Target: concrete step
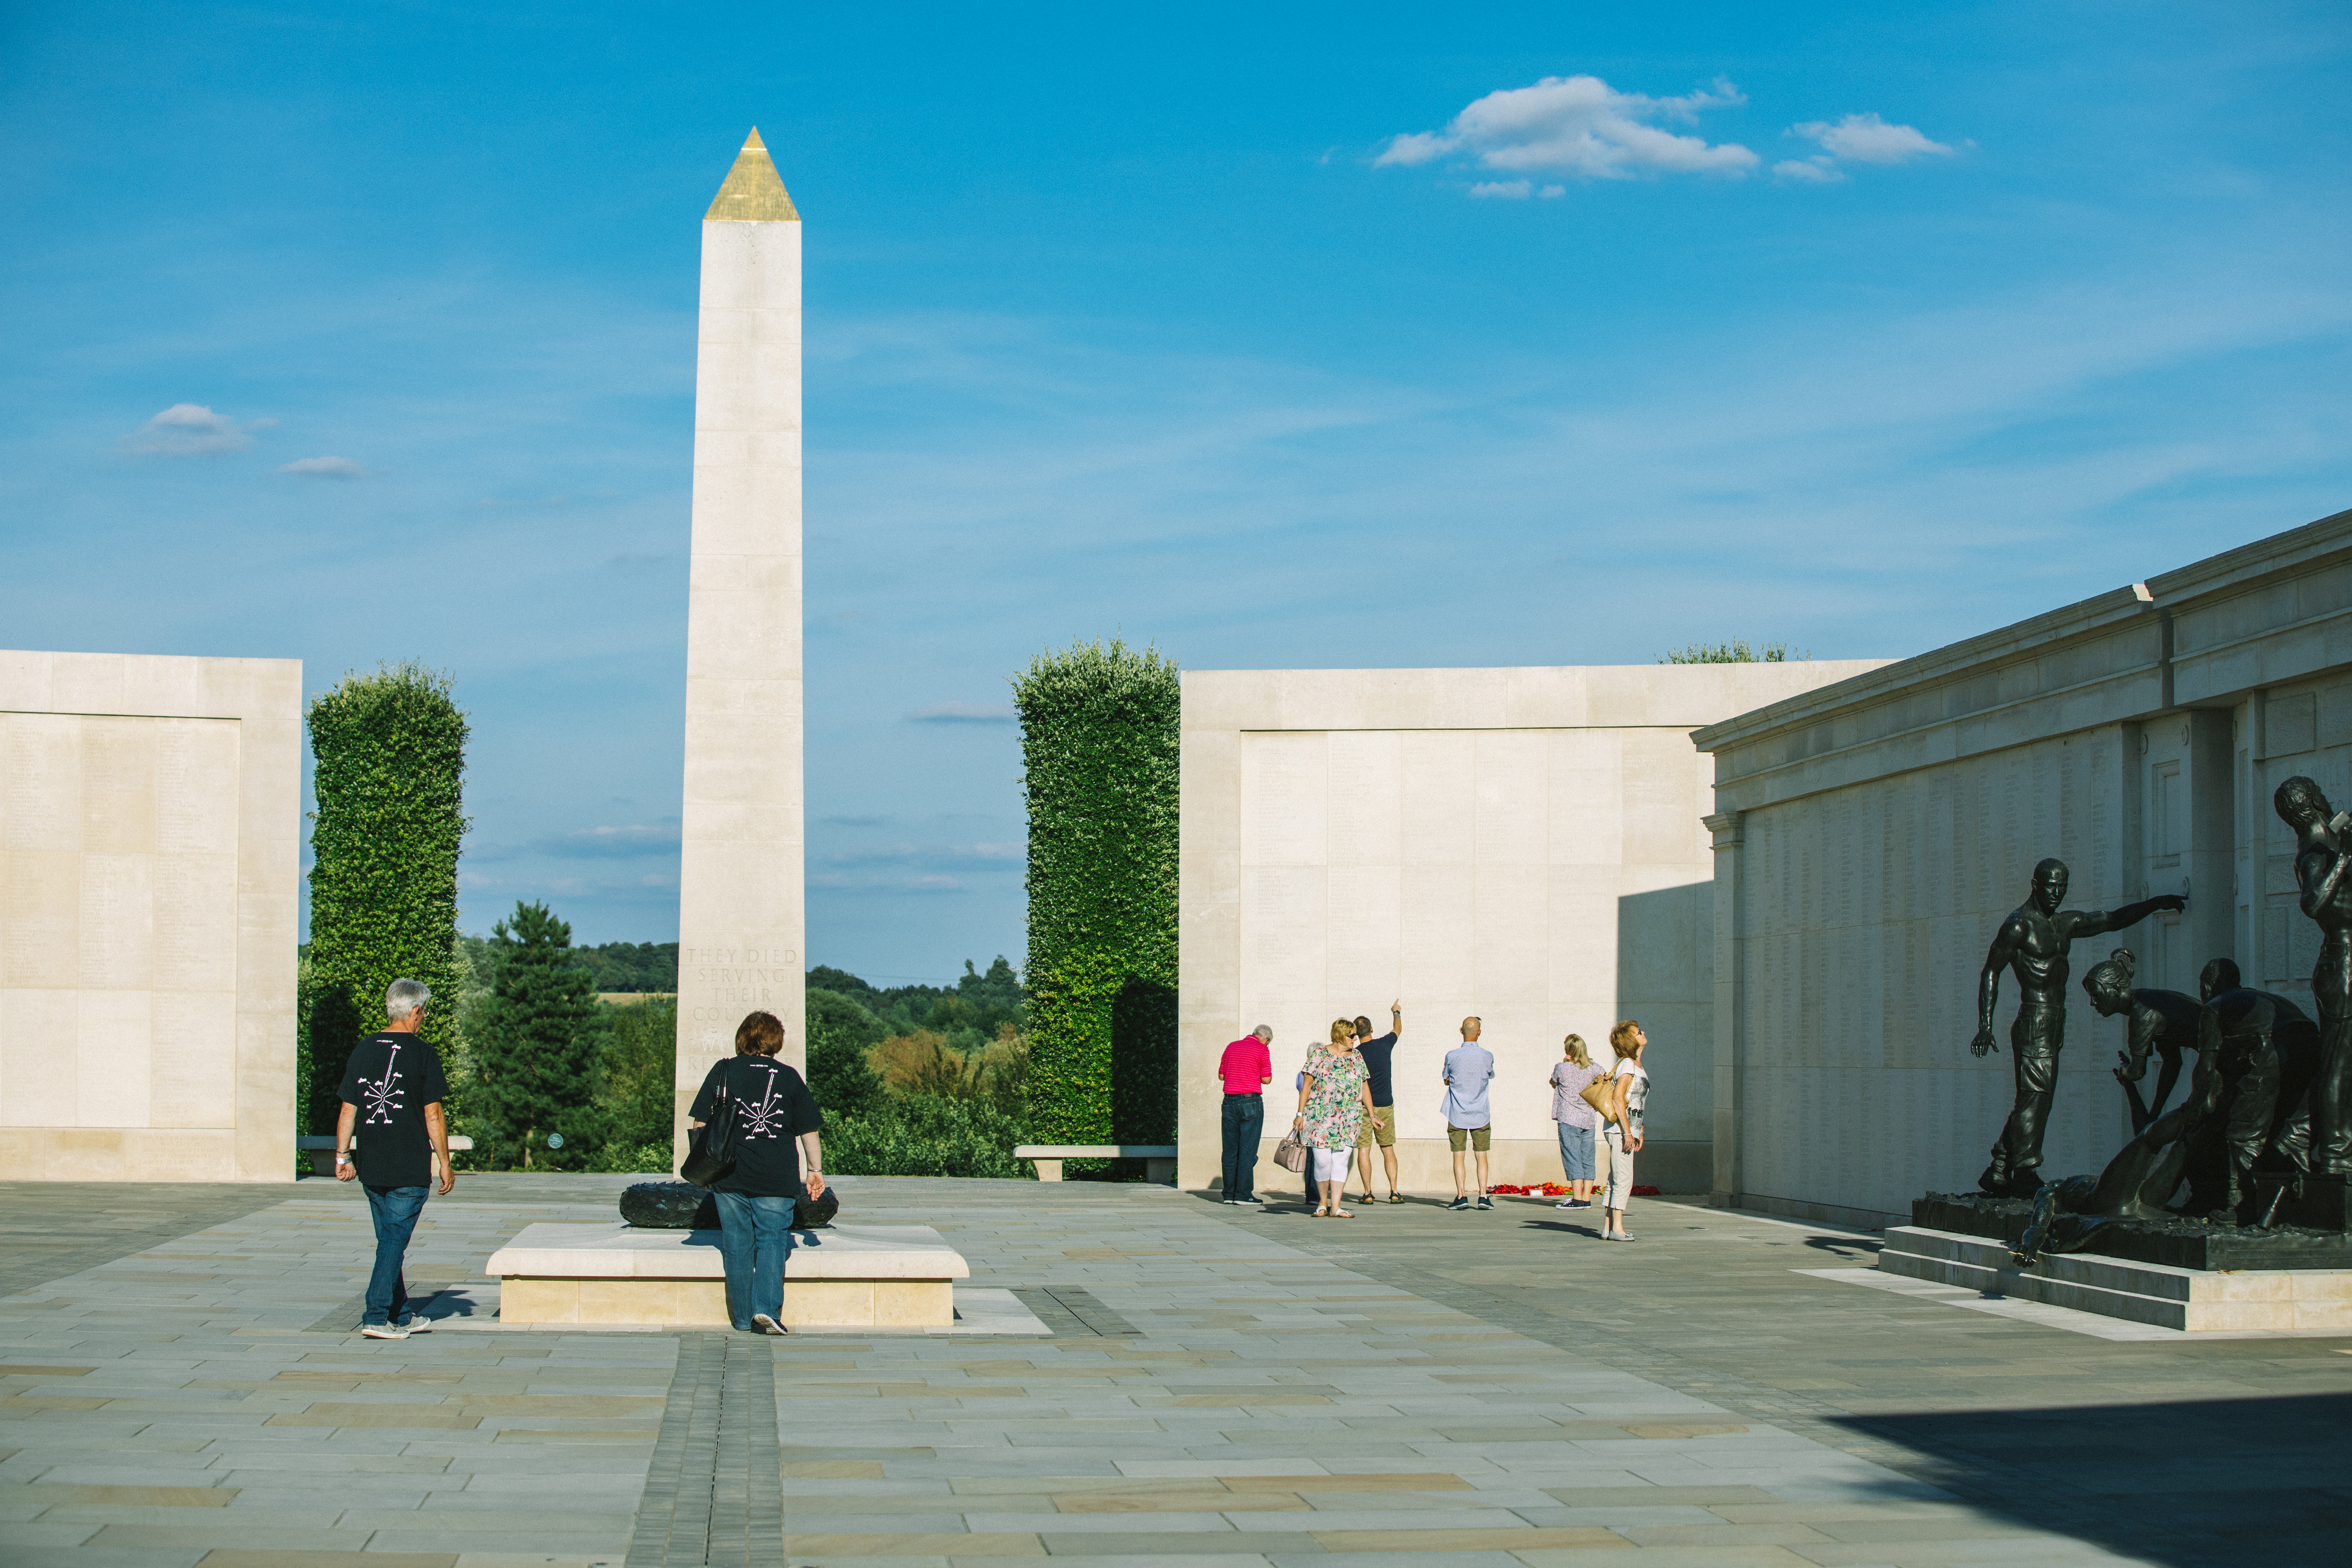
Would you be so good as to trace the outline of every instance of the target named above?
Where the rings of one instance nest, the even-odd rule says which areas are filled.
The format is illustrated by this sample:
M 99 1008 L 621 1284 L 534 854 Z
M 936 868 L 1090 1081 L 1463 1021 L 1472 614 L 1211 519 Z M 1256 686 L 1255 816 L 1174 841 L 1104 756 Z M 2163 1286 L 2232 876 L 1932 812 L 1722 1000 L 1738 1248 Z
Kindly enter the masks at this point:
M 1890 1226 L 1876 1266 L 1885 1272 L 2188 1331 L 2352 1330 L 2352 1269 L 2200 1271 L 2084 1254 L 2047 1256 L 2030 1268 L 2020 1268 L 2005 1245 L 1994 1239 L 1912 1226 Z

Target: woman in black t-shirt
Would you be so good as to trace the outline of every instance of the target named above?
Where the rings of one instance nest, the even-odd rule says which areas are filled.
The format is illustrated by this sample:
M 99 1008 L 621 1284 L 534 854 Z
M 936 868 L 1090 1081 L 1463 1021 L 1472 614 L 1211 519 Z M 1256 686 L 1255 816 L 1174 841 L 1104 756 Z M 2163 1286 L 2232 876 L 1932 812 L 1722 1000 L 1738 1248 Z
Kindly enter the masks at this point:
M 815 1199 L 824 1192 L 821 1150 L 822 1114 L 797 1070 L 774 1059 L 784 1040 L 783 1026 L 773 1015 L 761 1011 L 748 1015 L 736 1032 L 736 1056 L 712 1065 L 689 1110 L 693 1127 L 711 1121 L 723 1098 L 736 1100 L 736 1163 L 732 1171 L 711 1185 L 719 1212 L 730 1319 L 738 1331 L 782 1334 L 782 1282 L 796 1201 L 803 1194 L 802 1158 L 806 1157 L 806 1196 Z

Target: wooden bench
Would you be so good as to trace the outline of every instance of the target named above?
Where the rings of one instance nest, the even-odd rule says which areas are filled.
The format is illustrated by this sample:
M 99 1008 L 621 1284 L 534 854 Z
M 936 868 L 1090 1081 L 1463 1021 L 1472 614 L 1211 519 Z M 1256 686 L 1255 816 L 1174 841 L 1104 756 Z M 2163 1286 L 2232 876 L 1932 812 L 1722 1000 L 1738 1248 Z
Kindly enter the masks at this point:
M 1147 1162 L 1147 1178 L 1150 1182 L 1171 1185 L 1175 1183 L 1177 1148 L 1172 1145 L 1137 1145 L 1106 1144 L 1098 1145 L 1018 1145 L 1013 1152 L 1016 1158 L 1034 1162 L 1038 1182 L 1061 1182 L 1063 1163 L 1069 1159 L 1140 1158 Z
M 335 1138 L 331 1135 L 303 1135 L 297 1138 L 298 1152 L 307 1152 L 311 1155 L 313 1174 L 331 1177 L 335 1173 L 334 1149 Z M 471 1150 L 474 1144 L 469 1137 L 460 1135 L 448 1138 L 448 1144 L 452 1152 Z M 359 1141 L 355 1135 L 354 1145 Z

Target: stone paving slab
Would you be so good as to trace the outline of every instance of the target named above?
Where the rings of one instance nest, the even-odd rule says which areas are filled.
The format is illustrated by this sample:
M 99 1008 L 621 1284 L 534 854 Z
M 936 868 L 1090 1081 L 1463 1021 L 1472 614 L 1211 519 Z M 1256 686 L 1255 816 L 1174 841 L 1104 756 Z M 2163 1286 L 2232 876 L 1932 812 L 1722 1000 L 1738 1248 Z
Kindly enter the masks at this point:
M 1213 1205 L 1162 1187 L 850 1179 L 843 1201 L 860 1222 L 932 1224 L 968 1258 L 975 1288 L 1015 1293 L 1050 1336 L 708 1336 L 772 1368 L 772 1427 L 751 1420 L 740 1374 L 714 1380 L 723 1404 L 695 1424 L 704 1382 L 681 1375 L 682 1334 L 446 1333 L 382 1343 L 315 1327 L 363 1283 L 371 1237 L 355 1190 L 311 1181 L 0 1300 L 0 1561 L 261 1568 L 350 1561 L 514 1568 L 635 1563 L 658 1439 L 678 1426 L 666 1506 L 706 1521 L 691 1559 L 759 1561 L 742 1457 L 764 1454 L 787 1564 L 950 1564 L 1016 1558 L 1194 1568 L 1305 1563 L 1885 1568 L 2238 1562 L 2249 1516 L 2265 1521 L 2265 1566 L 2343 1561 L 2352 1342 L 2114 1342 L 1817 1278 L 1806 1269 L 1865 1266 L 1869 1237 L 1665 1204 L 1636 1203 L 1637 1247 L 1608 1247 L 1546 1205 L 1507 1199 L 1492 1214 L 1383 1205 L 1345 1226 Z M 626 1178 L 468 1176 L 420 1223 L 412 1273 L 462 1280 L 528 1223 L 602 1218 Z

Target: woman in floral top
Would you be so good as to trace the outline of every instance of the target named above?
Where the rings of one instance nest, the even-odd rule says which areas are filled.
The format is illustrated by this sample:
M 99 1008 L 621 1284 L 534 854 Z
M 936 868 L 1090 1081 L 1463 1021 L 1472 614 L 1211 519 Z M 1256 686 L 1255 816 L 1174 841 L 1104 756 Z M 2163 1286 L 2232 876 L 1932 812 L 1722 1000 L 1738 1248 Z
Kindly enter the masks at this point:
M 1313 1151 L 1312 1173 L 1320 1188 L 1322 1201 L 1313 1217 L 1356 1217 L 1339 1205 L 1363 1119 L 1372 1109 L 1366 1066 L 1355 1049 L 1353 1022 L 1344 1018 L 1331 1023 L 1328 1045 L 1308 1059 L 1300 1088 L 1299 1110 L 1293 1125 L 1299 1141 Z

